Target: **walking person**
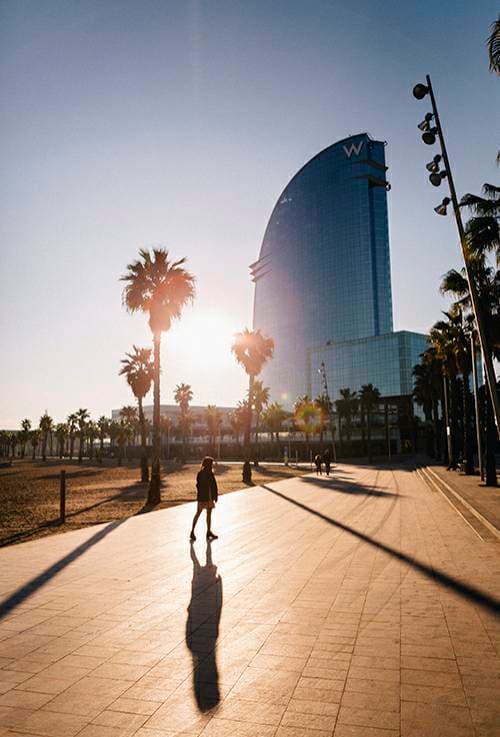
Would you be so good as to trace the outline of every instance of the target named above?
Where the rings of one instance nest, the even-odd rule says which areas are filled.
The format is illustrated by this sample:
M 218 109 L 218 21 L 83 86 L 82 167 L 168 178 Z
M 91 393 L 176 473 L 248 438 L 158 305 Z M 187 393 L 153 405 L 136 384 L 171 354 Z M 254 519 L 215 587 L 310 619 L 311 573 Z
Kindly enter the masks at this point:
M 322 459 L 320 454 L 316 454 L 314 460 L 316 467 L 316 475 L 322 475 Z
M 196 540 L 195 531 L 196 524 L 204 508 L 207 513 L 207 531 L 206 536 L 208 541 L 219 538 L 211 529 L 211 518 L 212 512 L 218 499 L 218 489 L 216 480 L 213 471 L 213 466 L 214 458 L 207 456 L 203 458 L 200 470 L 197 475 L 196 483 L 197 491 L 197 500 L 198 504 L 196 513 L 193 520 L 190 536 L 190 540 Z
M 327 448 L 323 454 L 323 463 L 324 461 L 326 475 L 328 476 L 330 475 L 331 465 L 330 452 Z

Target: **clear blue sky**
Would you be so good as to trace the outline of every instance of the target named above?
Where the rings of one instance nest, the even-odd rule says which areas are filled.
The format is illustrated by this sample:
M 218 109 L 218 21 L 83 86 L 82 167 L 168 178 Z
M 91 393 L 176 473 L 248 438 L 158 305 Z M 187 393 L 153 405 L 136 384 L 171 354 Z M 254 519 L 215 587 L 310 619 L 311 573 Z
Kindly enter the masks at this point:
M 257 258 L 264 229 L 277 197 L 295 171 L 321 149 L 349 134 L 364 131 L 388 142 L 393 297 L 396 328 L 426 331 L 446 304 L 437 293 L 441 274 L 460 262 L 453 221 L 433 215 L 432 208 L 446 193 L 427 184 L 424 167 L 432 150 L 420 143 L 416 126 L 428 108 L 411 97 L 411 86 L 430 72 L 437 93 L 459 192 L 478 191 L 484 181 L 495 181 L 499 112 L 499 80 L 488 72 L 485 38 L 498 11 L 497 2 L 358 0 L 355 11 L 347 0 L 251 0 L 134 0 L 0 1 L 1 289 L 0 427 L 15 428 L 25 415 L 37 420 L 46 408 L 57 421 L 82 405 L 98 416 L 133 400 L 118 373 L 120 358 L 133 344 L 148 345 L 151 338 L 144 317 L 129 317 L 121 306 L 120 276 L 141 247 L 162 244 L 176 257 L 185 256 L 198 281 L 198 301 L 163 343 L 162 401 L 170 402 L 176 382 L 192 383 L 196 403 L 231 404 L 242 397 L 246 381 L 227 351 L 231 333 L 251 323 L 252 289 L 247 266 Z

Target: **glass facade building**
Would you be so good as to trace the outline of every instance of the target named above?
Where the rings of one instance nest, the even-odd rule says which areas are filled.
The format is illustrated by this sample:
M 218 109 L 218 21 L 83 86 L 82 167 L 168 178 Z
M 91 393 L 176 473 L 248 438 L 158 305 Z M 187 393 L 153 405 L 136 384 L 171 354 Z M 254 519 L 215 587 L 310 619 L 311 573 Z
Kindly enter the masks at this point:
M 308 394 L 314 397 L 321 393 L 318 371 L 321 361 L 325 363 L 331 399 L 336 400 L 342 387 L 359 390 L 362 384 L 373 383 L 385 397 L 407 395 L 412 391 L 412 369 L 426 345 L 426 336 L 407 332 L 393 332 L 385 154 L 385 142 L 372 140 L 365 132 L 337 142 L 314 157 L 294 176 L 278 199 L 266 229 L 258 261 L 250 266 L 255 285 L 254 326 L 275 340 L 275 357 L 265 368 L 261 377 L 270 388 L 272 398 L 290 407 L 299 395 Z

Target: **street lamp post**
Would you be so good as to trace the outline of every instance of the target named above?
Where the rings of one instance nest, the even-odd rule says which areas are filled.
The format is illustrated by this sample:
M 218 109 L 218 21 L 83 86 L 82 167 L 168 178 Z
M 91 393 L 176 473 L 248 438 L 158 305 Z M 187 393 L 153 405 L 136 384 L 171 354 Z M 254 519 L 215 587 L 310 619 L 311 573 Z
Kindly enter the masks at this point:
M 447 207 L 451 202 L 453 209 L 460 241 L 471 301 L 486 375 L 486 379 L 493 409 L 497 433 L 500 434 L 500 407 L 496 385 L 496 381 L 491 354 L 488 348 L 487 340 L 476 287 L 467 254 L 467 246 L 465 233 L 444 137 L 430 77 L 426 74 L 426 85 L 419 83 L 413 89 L 413 94 L 416 99 L 421 100 L 429 93 L 432 107 L 432 113 L 428 113 L 418 127 L 422 132 L 422 139 L 426 144 L 431 145 L 435 143 L 437 134 L 441 149 L 441 156 L 437 155 L 426 167 L 430 173 L 429 180 L 435 186 L 439 186 L 444 178 L 448 179 L 450 198 L 445 197 L 435 209 L 436 214 L 447 215 Z M 441 157 L 444 165 L 444 170 L 439 171 Z M 436 126 L 430 125 L 433 118 Z
M 335 432 L 335 428 L 333 418 L 332 404 L 329 397 L 325 365 L 323 361 L 320 366 L 319 373 L 321 374 L 323 386 L 323 394 L 326 400 L 328 409 L 330 429 L 332 441 L 333 457 L 334 464 L 337 460 L 336 453 Z

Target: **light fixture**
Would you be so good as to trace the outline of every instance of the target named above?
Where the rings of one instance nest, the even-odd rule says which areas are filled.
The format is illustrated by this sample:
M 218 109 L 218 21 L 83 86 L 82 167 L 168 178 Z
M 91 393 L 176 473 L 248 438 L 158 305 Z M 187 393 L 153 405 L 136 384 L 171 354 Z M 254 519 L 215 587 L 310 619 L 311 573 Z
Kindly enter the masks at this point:
M 429 172 L 433 173 L 439 171 L 439 164 L 442 158 L 440 154 L 436 154 L 438 155 L 434 156 L 432 161 L 427 164 L 426 163 L 426 168 Z
M 445 197 L 442 201 L 440 205 L 436 206 L 434 209 L 435 212 L 440 215 L 445 216 L 447 215 L 447 207 L 450 203 L 451 201 L 449 197 Z
M 441 171 L 443 172 L 435 172 L 431 173 L 429 177 L 429 181 L 436 187 L 440 186 L 440 185 L 442 181 L 447 175 L 446 171 Z
M 422 134 L 422 141 L 428 145 L 431 145 L 435 143 L 436 139 L 437 127 L 435 127 L 431 128 Z
M 425 116 L 424 120 L 420 123 L 419 123 L 417 127 L 422 131 L 424 132 L 429 130 L 430 128 L 430 122 L 433 118 L 433 114 L 428 112 Z
M 413 95 L 417 100 L 421 100 L 422 99 L 428 94 L 429 90 L 429 88 L 425 85 L 421 83 L 419 83 L 414 86 L 413 91 Z

